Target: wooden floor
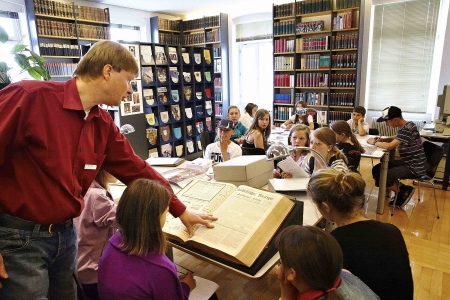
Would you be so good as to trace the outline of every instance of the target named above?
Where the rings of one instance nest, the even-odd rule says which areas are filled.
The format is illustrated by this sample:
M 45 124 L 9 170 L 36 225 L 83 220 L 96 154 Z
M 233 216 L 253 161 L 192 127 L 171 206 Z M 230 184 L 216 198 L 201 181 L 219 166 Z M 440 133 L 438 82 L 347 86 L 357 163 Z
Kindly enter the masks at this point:
M 363 158 L 361 162 L 361 173 L 366 182 L 366 191 L 369 200 L 364 210 L 365 215 L 369 218 L 394 224 L 401 230 L 405 239 L 409 252 L 414 282 L 414 299 L 450 299 L 450 191 L 436 190 L 437 195 L 440 219 L 437 219 L 432 188 L 421 187 L 420 192 L 421 203 L 417 202 L 418 193 L 417 189 L 411 201 L 402 209 L 396 209 L 393 216 L 391 216 L 391 208 L 387 206 L 388 198 L 386 198 L 386 204 L 383 216 L 376 213 L 377 196 L 378 190 L 375 186 L 371 174 L 372 163 L 370 158 Z M 247 279 L 218 267 L 197 259 L 176 249 L 174 249 L 174 261 L 193 271 L 195 275 L 215 281 L 220 285 L 217 293 L 220 300 L 248 299 L 278 299 L 280 295 L 279 284 L 275 273 L 277 268 L 275 267 L 261 279 Z M 408 185 L 413 183 L 405 181 Z

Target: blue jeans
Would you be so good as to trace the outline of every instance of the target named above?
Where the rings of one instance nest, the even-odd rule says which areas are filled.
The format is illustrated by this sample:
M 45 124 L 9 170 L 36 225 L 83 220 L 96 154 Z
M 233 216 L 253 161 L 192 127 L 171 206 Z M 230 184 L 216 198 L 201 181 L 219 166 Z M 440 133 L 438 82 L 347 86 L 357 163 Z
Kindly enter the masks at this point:
M 51 233 L 43 231 L 39 231 L 40 225 L 36 225 L 33 231 L 29 231 L 0 227 L 0 253 L 3 257 L 5 268 L 9 276 L 7 279 L 0 279 L 3 286 L 0 290 L 0 299 L 47 299 L 47 295 L 52 300 L 56 299 L 67 300 L 76 300 L 76 290 L 73 275 L 76 267 L 77 247 L 75 228 L 71 226 L 65 229 L 55 233 Z

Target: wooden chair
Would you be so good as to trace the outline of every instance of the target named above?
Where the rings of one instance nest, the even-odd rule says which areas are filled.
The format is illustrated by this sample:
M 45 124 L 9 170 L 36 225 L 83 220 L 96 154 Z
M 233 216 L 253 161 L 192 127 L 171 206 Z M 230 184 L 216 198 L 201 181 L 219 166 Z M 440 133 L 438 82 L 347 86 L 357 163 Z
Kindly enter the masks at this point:
M 412 179 L 417 180 L 418 188 L 418 202 L 420 202 L 420 183 L 428 183 L 432 185 L 434 193 L 434 197 L 436 209 L 437 216 L 438 220 L 440 218 L 439 213 L 436 194 L 435 185 L 433 179 L 436 173 L 437 168 L 443 156 L 444 152 L 443 148 L 429 141 L 424 141 L 423 145 L 426 158 L 426 175 L 420 177 L 410 178 L 404 178 L 398 179 L 398 183 L 400 186 L 400 180 L 403 179 Z M 393 216 L 398 194 L 398 191 L 395 195 L 391 216 Z

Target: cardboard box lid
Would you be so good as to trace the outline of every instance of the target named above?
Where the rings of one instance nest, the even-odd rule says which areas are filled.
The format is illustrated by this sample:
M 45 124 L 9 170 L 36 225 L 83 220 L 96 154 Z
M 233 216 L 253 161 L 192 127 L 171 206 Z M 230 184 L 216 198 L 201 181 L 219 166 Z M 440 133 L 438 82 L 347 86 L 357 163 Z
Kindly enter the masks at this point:
M 267 161 L 265 155 L 248 155 L 234 158 L 228 161 L 220 163 L 216 166 L 213 166 L 215 180 L 220 181 L 246 181 L 270 170 L 273 171 L 274 165 L 274 161 Z

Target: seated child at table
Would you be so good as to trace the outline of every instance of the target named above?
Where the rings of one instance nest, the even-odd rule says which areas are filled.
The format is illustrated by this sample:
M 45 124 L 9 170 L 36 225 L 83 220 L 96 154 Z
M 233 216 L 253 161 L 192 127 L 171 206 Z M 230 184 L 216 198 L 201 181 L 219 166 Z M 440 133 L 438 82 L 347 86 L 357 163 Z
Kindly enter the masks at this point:
M 314 124 L 313 117 L 305 112 L 304 114 L 296 111 L 295 114 L 288 120 L 281 125 L 281 128 L 285 129 L 289 129 L 293 127 L 294 125 L 299 124 L 303 124 L 309 127 L 311 129 L 309 130 L 314 130 Z M 307 103 L 303 101 L 300 101 L 296 103 L 295 108 L 296 110 L 299 109 L 305 108 L 307 107 Z
M 240 146 L 230 141 L 230 137 L 234 134 L 235 130 L 234 128 L 235 124 L 232 120 L 228 119 L 222 119 L 217 127 L 217 133 L 218 141 L 212 143 L 207 146 L 204 154 L 204 158 L 213 160 L 214 164 L 217 164 L 221 162 L 230 160 L 231 159 L 242 155 L 242 150 Z
M 352 132 L 350 127 L 346 121 L 342 120 L 339 120 L 331 124 L 331 129 L 335 132 L 337 144 L 336 145 L 338 149 L 344 153 L 348 160 L 348 168 L 354 172 L 358 172 L 358 168 L 360 163 L 361 153 L 365 152 L 364 148 L 361 146 L 356 137 Z
M 248 103 L 245 108 L 245 110 L 244 114 L 240 117 L 239 121 L 247 128 L 249 128 L 251 125 L 255 114 L 258 109 L 258 107 L 256 104 L 252 103 Z
M 270 116 L 269 112 L 265 109 L 259 109 L 256 113 L 252 123 L 244 137 L 244 140 L 242 146 L 244 148 L 259 148 L 267 150 L 268 146 L 268 140 L 271 133 L 271 123 Z
M 407 247 L 400 231 L 397 227 L 391 224 L 365 218 L 360 212 L 361 204 L 364 200 L 365 181 L 360 174 L 352 172 L 344 174 L 333 169 L 319 170 L 311 176 L 307 189 L 308 194 L 324 218 L 337 224 L 337 228 L 331 231 L 331 235 L 336 238 L 342 250 L 344 259 L 343 267 L 351 272 L 363 281 L 382 299 L 413 299 L 413 281 Z
M 309 147 L 310 142 L 309 138 L 310 134 L 310 130 L 307 126 L 302 124 L 298 124 L 291 128 L 288 138 L 288 145 L 297 146 L 304 146 Z M 311 155 L 311 152 L 307 150 L 295 149 L 291 154 L 292 159 L 302 168 L 305 169 L 306 163 Z M 289 172 L 284 172 L 279 169 L 274 169 L 274 178 L 292 178 L 292 174 Z
M 92 300 L 99 299 L 98 292 L 98 275 L 97 277 L 98 262 L 104 247 L 108 242 L 109 238 L 113 236 L 115 228 L 116 210 L 117 207 L 109 191 L 109 184 L 118 181 L 115 177 L 101 167 L 89 189 L 84 196 L 85 206 L 79 217 L 75 218 L 73 221 L 76 229 L 78 246 L 77 273 L 78 279 L 86 295 Z M 80 290 L 78 293 L 78 299 L 82 299 Z
M 369 133 L 369 124 L 364 120 L 366 112 L 365 108 L 361 106 L 360 106 L 353 108 L 353 118 L 347 121 L 350 127 L 352 132 L 361 136 L 363 136 Z
M 346 157 L 336 146 L 336 135 L 330 128 L 324 127 L 311 132 L 310 137 L 310 147 L 318 151 L 323 157 L 325 160 L 326 166 L 320 157 L 314 152 L 310 153 L 312 154 L 307 163 L 305 167 L 305 171 L 310 175 L 314 173 L 315 171 L 329 167 L 336 169 L 342 172 L 348 172 L 348 167 L 347 165 L 348 161 Z
M 319 299 L 337 299 L 360 299 L 369 300 L 380 299 L 368 286 L 357 277 L 349 272 L 343 269 L 343 256 L 338 243 L 329 233 L 314 226 L 306 226 L 292 225 L 283 230 L 276 238 L 276 244 L 278 248 L 280 256 L 280 263 L 277 270 L 277 276 L 279 280 L 281 289 L 281 300 L 291 300 L 306 299 L 310 300 Z
M 99 262 L 98 277 L 99 294 L 101 299 L 162 299 L 171 300 L 188 299 L 189 293 L 197 286 L 191 272 L 182 279 L 179 279 L 175 265 L 165 254 L 166 246 L 166 240 L 162 228 L 165 222 L 169 205 L 170 195 L 167 189 L 157 182 L 146 179 L 135 179 L 125 190 L 118 205 L 116 221 L 120 230 L 112 237 L 104 250 Z
M 238 107 L 233 105 L 228 108 L 228 119 L 230 119 L 234 124 L 234 133 L 231 135 L 230 140 L 238 144 L 242 144 L 243 140 L 243 136 L 247 131 L 247 127 L 242 124 L 239 120 L 240 116 L 240 111 Z M 216 135 L 215 140 L 216 143 L 219 139 L 219 135 Z

